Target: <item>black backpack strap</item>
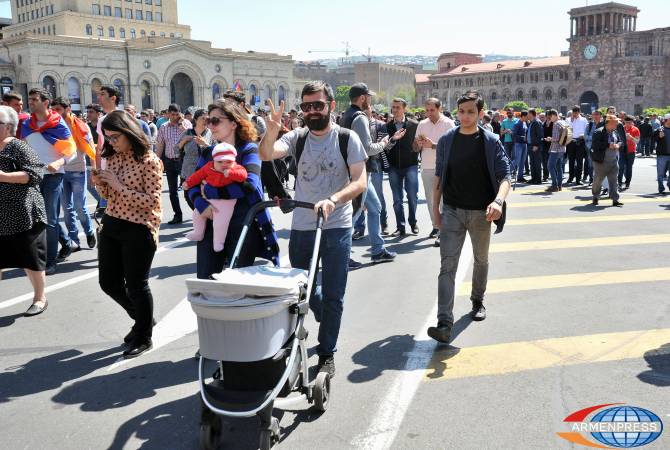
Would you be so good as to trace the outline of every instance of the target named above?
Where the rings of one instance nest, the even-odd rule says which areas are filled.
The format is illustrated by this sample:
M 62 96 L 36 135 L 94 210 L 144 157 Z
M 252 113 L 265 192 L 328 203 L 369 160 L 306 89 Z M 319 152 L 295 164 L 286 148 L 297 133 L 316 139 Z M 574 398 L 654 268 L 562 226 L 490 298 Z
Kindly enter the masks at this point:
M 298 138 L 296 143 L 295 160 L 295 164 L 297 168 L 301 155 L 304 149 L 307 137 L 309 130 L 306 126 L 298 131 Z
M 347 168 L 350 177 L 348 161 L 348 145 L 350 134 L 350 130 L 340 127 L 338 133 L 338 138 L 339 148 L 343 159 Z

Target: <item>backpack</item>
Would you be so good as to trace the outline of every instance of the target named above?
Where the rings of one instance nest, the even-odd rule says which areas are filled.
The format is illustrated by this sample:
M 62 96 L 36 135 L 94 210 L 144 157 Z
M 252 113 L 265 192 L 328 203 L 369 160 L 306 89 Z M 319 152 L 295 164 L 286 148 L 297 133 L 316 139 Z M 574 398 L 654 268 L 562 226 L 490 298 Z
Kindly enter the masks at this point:
M 307 138 L 309 132 L 309 128 L 301 128 L 298 134 L 298 138 L 296 144 L 295 156 L 292 162 L 294 166 L 288 170 L 293 170 L 292 174 L 297 177 L 297 169 Z M 340 152 L 350 177 L 349 166 L 347 161 L 349 136 L 351 132 L 349 129 L 339 127 L 338 132 L 338 140 Z M 362 205 L 363 194 L 361 194 L 352 200 L 353 211 L 353 215 L 356 215 L 359 210 L 361 209 Z
M 559 145 L 563 146 L 567 146 L 569 144 L 573 141 L 573 130 L 571 126 L 565 122 L 561 124 L 562 126 L 561 134 L 558 141 Z

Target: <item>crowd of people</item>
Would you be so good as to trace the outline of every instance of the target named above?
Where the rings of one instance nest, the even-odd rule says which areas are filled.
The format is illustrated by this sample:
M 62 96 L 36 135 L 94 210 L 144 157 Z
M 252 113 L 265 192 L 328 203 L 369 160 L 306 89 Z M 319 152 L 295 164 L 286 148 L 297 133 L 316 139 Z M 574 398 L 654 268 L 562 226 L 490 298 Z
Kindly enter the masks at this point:
M 371 263 L 395 262 L 397 254 L 386 248 L 386 239 L 420 234 L 417 217 L 420 178 L 432 227 L 425 233 L 441 251 L 437 325 L 427 331 L 439 342 L 448 342 L 453 324 L 454 279 L 466 231 L 473 243 L 472 319 L 483 320 L 491 223 L 502 231 L 506 197 L 513 182 L 539 184 L 552 180 L 547 192 L 560 192 L 565 184 L 592 184 L 593 202 L 598 204 L 604 182 L 614 205 L 620 206 L 618 191 L 630 187 L 635 156 L 657 156 L 659 194 L 670 166 L 670 114 L 661 125 L 655 117 L 636 119 L 610 106 L 605 117 L 597 111 L 585 116 L 576 105 L 567 119 L 554 110 L 502 111 L 483 111 L 484 101 L 474 90 L 459 98 L 456 120 L 444 113 L 440 99 L 429 98 L 418 120 L 409 113 L 406 99 L 393 98 L 388 116 L 372 111 L 371 100 L 375 94 L 363 83 L 354 84 L 349 91 L 350 107 L 337 115 L 332 89 L 323 82 L 310 82 L 303 88 L 299 110 L 285 112 L 283 103 L 252 111 L 241 92 L 230 91 L 206 108 L 183 109 L 174 103 L 157 115 L 151 109 L 138 112 L 132 104 L 119 108 L 121 93 L 113 86 L 103 86 L 82 119 L 73 113 L 68 99 L 52 97 L 39 87 L 28 92 L 29 115 L 23 112 L 23 98 L 14 92 L 5 94 L 0 112 L 0 202 L 0 210 L 0 244 L 5 250 L 0 257 L 0 269 L 24 268 L 35 294 L 26 316 L 34 316 L 46 310 L 45 277 L 57 272 L 57 264 L 82 248 L 78 222 L 89 248 L 98 247 L 99 281 L 102 290 L 125 310 L 135 324 L 125 338 L 124 357 L 136 357 L 152 347 L 153 300 L 148 281 L 163 215 L 161 196 L 165 176 L 173 216 L 166 225 L 181 224 L 184 218 L 179 190 L 193 213 L 194 230 L 187 236 L 196 242 L 197 277 L 209 278 L 229 265 L 249 208 L 267 198 L 294 196 L 298 200 L 315 204 L 315 211 L 294 211 L 288 253 L 292 267 L 309 268 L 318 209 L 326 219 L 321 240 L 321 282 L 314 286 L 310 307 L 320 325 L 317 350 L 320 370 L 335 374 L 334 357 L 341 321 L 348 271 L 362 266 L 350 257 L 352 242 L 369 237 Z M 252 265 L 258 256 L 279 265 L 278 239 L 269 213 L 261 210 L 254 219 L 238 262 L 240 266 Z M 387 179 L 391 190 L 394 223 L 391 229 L 383 187 Z M 94 214 L 86 208 L 87 191 L 97 202 Z M 293 194 L 288 194 L 288 172 L 294 174 Z

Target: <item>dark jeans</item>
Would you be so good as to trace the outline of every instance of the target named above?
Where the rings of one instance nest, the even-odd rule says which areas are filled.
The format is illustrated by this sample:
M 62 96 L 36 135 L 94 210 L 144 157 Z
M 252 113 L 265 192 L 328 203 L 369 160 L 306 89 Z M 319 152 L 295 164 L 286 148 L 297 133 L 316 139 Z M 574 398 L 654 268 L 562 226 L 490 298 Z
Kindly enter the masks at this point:
M 348 274 L 348 264 L 351 248 L 351 228 L 340 228 L 336 229 L 323 230 L 319 255 L 322 270 L 320 287 L 315 282 L 315 287 L 310 298 L 310 308 L 314 314 L 316 320 L 320 322 L 318 338 L 317 354 L 321 356 L 331 356 L 335 351 L 340 328 L 343 309 L 343 304 Z M 316 231 L 305 231 L 291 230 L 289 246 L 289 256 L 292 267 L 308 270 L 314 246 Z
M 393 167 L 389 168 L 389 179 L 393 197 L 393 205 L 396 221 L 396 229 L 401 230 L 405 230 L 405 219 L 403 202 L 404 198 L 403 189 L 407 193 L 408 211 L 408 222 L 410 226 L 415 226 L 417 222 L 416 217 L 416 212 L 418 201 L 418 166 L 414 165 L 401 169 Z
M 536 183 L 541 182 L 542 162 L 542 145 L 538 146 L 537 150 L 534 151 L 532 145 L 528 145 L 527 151 L 529 155 L 530 163 L 530 168 L 531 182 Z
M 503 144 L 505 152 L 510 160 L 513 160 L 514 147 L 514 143 L 512 141 L 508 142 L 505 141 Z
M 47 267 L 55 265 L 58 252 L 59 235 L 61 228 L 59 223 L 61 199 L 64 175 L 60 173 L 54 174 L 45 174 L 40 185 L 40 190 L 44 200 L 46 210 L 47 224 L 46 234 L 47 238 Z
M 220 273 L 226 267 L 228 267 L 239 239 L 243 225 L 243 219 L 234 219 L 230 222 L 223 251 L 219 252 L 215 252 L 213 248 L 213 228 L 211 219 L 207 221 L 203 240 L 197 242 L 196 255 L 196 264 L 197 278 L 204 279 L 210 279 L 211 275 Z M 260 254 L 260 250 L 263 243 L 262 235 L 258 227 L 252 225 L 249 229 L 236 267 L 247 267 L 253 265 L 256 255 Z
M 542 159 L 542 168 L 543 180 L 545 180 L 549 178 L 549 173 L 550 175 L 548 162 L 549 160 L 549 152 L 550 144 L 549 144 L 545 142 L 541 145 Z
M 156 243 L 148 228 L 144 225 L 134 223 L 105 215 L 102 222 L 102 228 L 99 235 L 98 249 L 99 269 L 99 283 L 103 291 L 119 304 L 135 322 L 133 328 L 137 337 L 137 342 L 144 342 L 152 337 L 153 298 L 148 281 L 152 262 L 156 249 Z
M 178 193 L 182 162 L 181 159 L 171 159 L 164 157 L 162 157 L 169 189 L 169 195 L 171 206 L 176 217 L 182 217 L 182 211 L 180 205 Z
M 645 138 L 640 138 L 639 149 L 641 155 L 646 156 L 650 156 L 651 154 L 651 137 L 643 137 Z
M 567 153 L 569 164 L 569 175 L 568 180 L 581 181 L 585 154 L 585 144 L 583 139 L 576 139 L 567 146 Z
M 632 177 L 632 173 L 635 157 L 635 152 L 627 152 L 619 151 L 619 163 L 618 180 L 619 186 L 622 186 L 624 174 L 625 174 L 625 181 L 626 187 L 630 185 Z

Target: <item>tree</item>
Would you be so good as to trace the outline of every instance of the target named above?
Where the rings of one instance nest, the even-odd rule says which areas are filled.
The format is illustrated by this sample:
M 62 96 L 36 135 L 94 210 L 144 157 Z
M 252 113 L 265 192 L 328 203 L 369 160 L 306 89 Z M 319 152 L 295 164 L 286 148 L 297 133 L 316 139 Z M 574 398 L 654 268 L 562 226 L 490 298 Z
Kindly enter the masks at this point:
M 510 108 L 517 112 L 519 112 L 523 110 L 528 110 L 529 108 L 528 104 L 523 101 L 511 101 L 506 104 L 502 109 L 506 109 Z
M 670 113 L 670 105 L 665 108 L 656 107 L 652 107 L 644 109 L 643 114 L 646 117 L 655 114 L 660 117 Z
M 350 103 L 349 95 L 349 91 L 352 86 L 338 86 L 336 89 L 335 96 L 336 106 L 337 110 L 342 111 L 346 110 Z
M 413 105 L 416 97 L 416 92 L 414 87 L 408 86 L 401 86 L 396 88 L 394 92 L 394 97 L 398 97 L 402 98 L 407 101 L 408 105 Z

